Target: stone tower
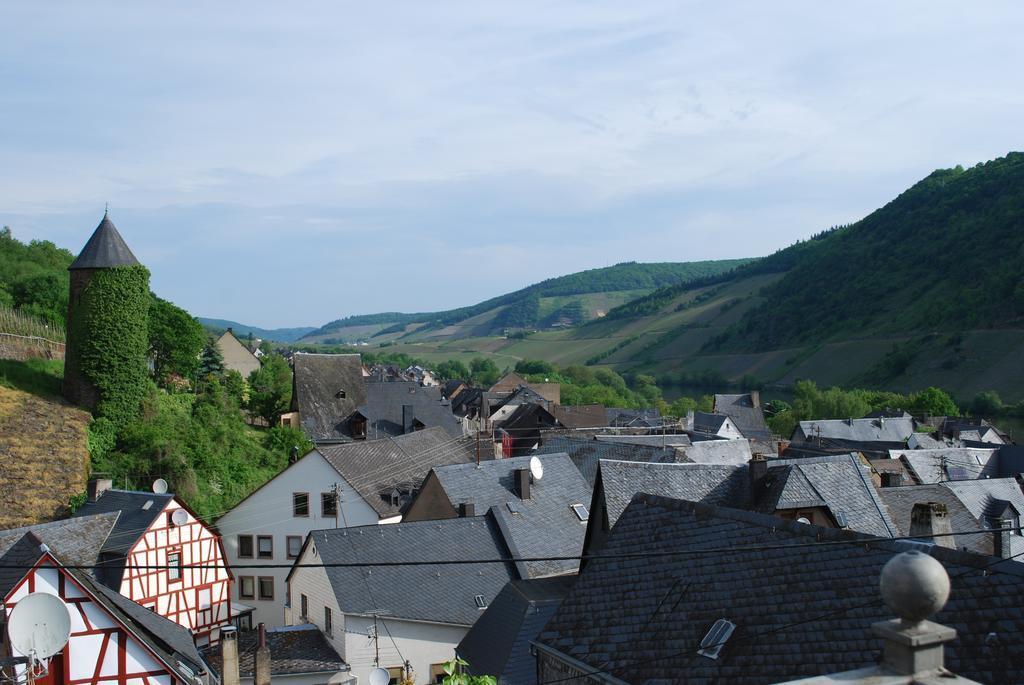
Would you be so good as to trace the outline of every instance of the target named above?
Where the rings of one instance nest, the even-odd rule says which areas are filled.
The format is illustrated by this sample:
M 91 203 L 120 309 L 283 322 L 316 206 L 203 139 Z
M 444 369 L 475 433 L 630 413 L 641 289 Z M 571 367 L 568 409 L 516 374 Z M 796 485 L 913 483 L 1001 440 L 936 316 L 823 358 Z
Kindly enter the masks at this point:
M 67 321 L 67 334 L 63 388 L 65 397 L 73 403 L 94 410 L 100 398 L 96 386 L 83 374 L 81 362 L 83 351 L 88 345 L 89 327 L 80 325 L 84 313 L 80 305 L 83 294 L 95 273 L 101 270 L 119 267 L 140 265 L 105 211 L 104 217 L 78 256 L 69 267 L 70 275 L 70 288 Z

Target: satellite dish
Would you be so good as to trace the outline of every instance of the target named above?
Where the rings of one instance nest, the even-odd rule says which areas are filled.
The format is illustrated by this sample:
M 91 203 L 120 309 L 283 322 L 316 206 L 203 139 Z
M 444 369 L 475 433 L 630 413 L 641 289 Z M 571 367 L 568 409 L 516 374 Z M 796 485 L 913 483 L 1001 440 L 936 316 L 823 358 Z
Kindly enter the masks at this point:
M 66 604 L 57 596 L 36 591 L 18 601 L 11 613 L 7 627 L 9 639 L 13 649 L 24 656 L 30 656 L 36 660 L 47 659 L 63 649 L 70 637 L 70 615 Z
M 530 459 L 530 471 L 535 481 L 539 481 L 542 479 L 544 471 L 542 463 L 538 457 L 535 456 Z
M 185 525 L 188 521 L 188 513 L 183 509 L 176 509 L 171 516 L 171 521 L 174 525 L 178 526 Z
M 168 490 L 168 482 L 160 477 L 153 482 L 152 487 L 152 491 L 157 494 L 165 494 Z
M 370 685 L 388 685 L 391 678 L 390 673 L 385 669 L 379 667 L 372 670 L 369 675 L 369 681 Z
M 798 524 L 799 523 L 810 525 L 811 521 L 805 517 L 801 517 L 797 519 Z

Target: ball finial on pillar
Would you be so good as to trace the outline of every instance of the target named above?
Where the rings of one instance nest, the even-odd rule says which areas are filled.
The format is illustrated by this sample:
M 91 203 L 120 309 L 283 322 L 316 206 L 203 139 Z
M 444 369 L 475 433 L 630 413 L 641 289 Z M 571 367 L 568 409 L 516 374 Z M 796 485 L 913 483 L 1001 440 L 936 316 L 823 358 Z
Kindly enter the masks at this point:
M 941 563 L 929 555 L 918 551 L 909 551 L 897 555 L 888 561 L 881 571 L 880 586 L 881 594 L 887 606 L 906 623 L 917 624 L 935 614 L 943 608 L 949 596 L 950 588 L 949 576 Z

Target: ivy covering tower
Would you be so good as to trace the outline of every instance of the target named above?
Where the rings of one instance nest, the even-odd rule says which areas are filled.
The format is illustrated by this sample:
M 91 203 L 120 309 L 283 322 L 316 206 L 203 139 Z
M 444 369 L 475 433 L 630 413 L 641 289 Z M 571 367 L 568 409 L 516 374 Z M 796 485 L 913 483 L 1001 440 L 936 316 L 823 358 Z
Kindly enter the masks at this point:
M 69 266 L 70 278 L 64 384 L 64 396 L 70 401 L 90 409 L 97 417 L 106 417 L 119 426 L 135 416 L 146 390 L 148 337 L 147 324 L 150 299 L 148 270 L 140 264 L 106 214 L 74 262 Z

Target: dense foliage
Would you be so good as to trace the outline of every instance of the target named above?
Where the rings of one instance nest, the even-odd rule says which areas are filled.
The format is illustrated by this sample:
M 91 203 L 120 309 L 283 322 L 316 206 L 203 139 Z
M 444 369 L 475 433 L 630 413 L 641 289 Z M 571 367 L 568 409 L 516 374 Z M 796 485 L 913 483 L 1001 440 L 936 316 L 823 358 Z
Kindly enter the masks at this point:
M 1024 318 L 1024 153 L 1014 153 L 967 170 L 959 168 L 936 171 L 860 222 L 826 232 L 735 271 L 737 276 L 785 270 L 785 277 L 763 290 L 764 304 L 746 313 L 739 322 L 708 343 L 708 349 L 761 350 L 825 339 L 841 334 L 927 330 L 960 330 L 1017 326 Z
M 68 303 L 69 277 L 67 268 L 75 257 L 69 251 L 58 248 L 50 241 L 32 241 L 26 244 L 14 238 L 9 227 L 4 226 L 0 233 L 0 305 L 7 305 L 19 311 L 63 327 Z
M 162 381 L 168 378 L 171 374 L 184 378 L 191 378 L 195 375 L 198 365 L 198 356 L 204 345 L 206 338 L 203 328 L 189 313 L 172 303 L 152 295 L 149 311 L 148 323 L 149 353 L 153 363 L 155 376 Z
M 280 354 L 272 353 L 261 357 L 261 368 L 251 373 L 248 382 L 249 388 L 248 409 L 255 415 L 260 417 L 270 426 L 276 425 L 281 415 L 289 410 L 292 394 L 292 372 L 287 361 Z
M 543 281 L 518 291 L 487 300 L 476 305 L 440 312 L 406 313 L 390 313 L 353 316 L 330 322 L 312 334 L 322 335 L 344 327 L 374 324 L 404 324 L 425 322 L 433 326 L 450 325 L 502 306 L 512 309 L 531 298 L 577 295 L 589 293 L 652 289 L 710 276 L 727 271 L 750 260 L 738 259 L 681 263 L 662 263 L 642 264 L 631 262 L 576 273 Z M 529 321 L 530 304 L 515 314 L 516 320 Z M 500 326 L 534 325 L 537 317 L 535 313 L 531 323 L 521 324 L 502 322 Z
M 148 288 L 149 272 L 144 266 L 138 265 L 98 270 L 93 273 L 76 306 L 69 321 L 67 359 L 69 365 L 77 364 L 79 372 L 97 388 L 98 400 L 94 415 L 108 418 L 115 426 L 123 426 L 137 415 L 140 403 L 146 393 L 148 374 L 146 359 L 149 347 L 148 320 L 150 293 Z

